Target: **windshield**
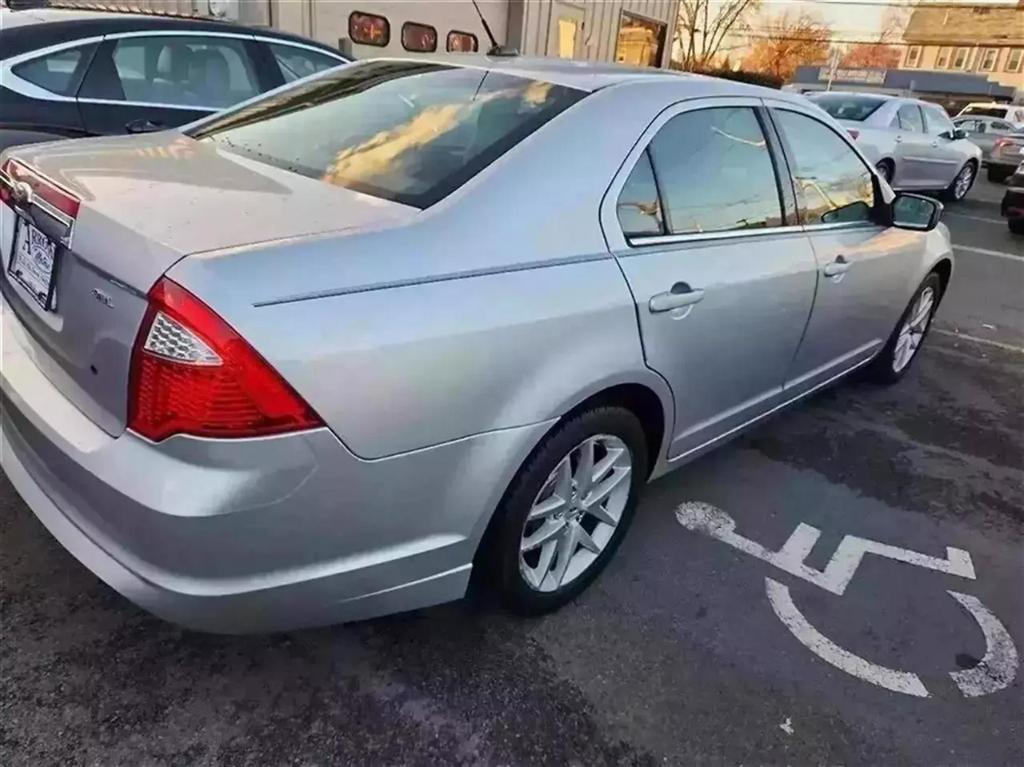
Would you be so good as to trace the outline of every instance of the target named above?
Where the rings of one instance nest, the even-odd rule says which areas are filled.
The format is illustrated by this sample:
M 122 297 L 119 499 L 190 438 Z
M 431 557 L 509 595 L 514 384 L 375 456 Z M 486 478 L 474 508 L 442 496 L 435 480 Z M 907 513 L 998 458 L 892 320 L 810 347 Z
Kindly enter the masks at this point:
M 809 95 L 810 99 L 835 119 L 861 122 L 866 119 L 885 103 L 885 100 L 868 96 L 829 93 L 818 95 Z
M 375 61 L 350 66 L 277 94 L 198 127 L 190 135 L 199 140 L 213 142 L 254 159 L 339 186 L 421 208 L 429 206 L 454 190 L 534 131 L 587 94 L 583 91 L 488 70 L 412 61 Z
M 1006 116 L 1007 108 L 1001 107 L 968 106 L 961 112 L 961 116 L 966 115 L 997 117 L 1002 118 Z

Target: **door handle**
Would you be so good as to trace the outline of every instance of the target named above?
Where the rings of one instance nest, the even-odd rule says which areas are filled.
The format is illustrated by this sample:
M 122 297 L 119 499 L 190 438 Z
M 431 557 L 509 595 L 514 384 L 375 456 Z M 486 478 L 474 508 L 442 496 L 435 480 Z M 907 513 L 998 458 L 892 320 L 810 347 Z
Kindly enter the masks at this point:
M 931 145 L 934 149 L 935 148 L 939 146 L 939 143 L 937 139 L 931 143 Z
M 838 276 L 843 274 L 850 268 L 851 264 L 844 256 L 839 254 L 834 261 L 826 265 L 823 270 L 824 275 L 828 277 Z
M 687 282 L 677 282 L 670 291 L 660 293 L 651 297 L 649 301 L 649 310 L 653 313 L 659 313 L 696 304 L 704 298 L 704 290 L 691 288 Z
M 900 135 L 896 135 L 894 139 L 895 144 L 896 143 L 901 143 L 902 141 L 902 136 Z
M 162 130 L 166 127 L 163 123 L 152 120 L 148 118 L 140 118 L 128 122 L 124 127 L 127 132 L 133 134 L 151 132 Z

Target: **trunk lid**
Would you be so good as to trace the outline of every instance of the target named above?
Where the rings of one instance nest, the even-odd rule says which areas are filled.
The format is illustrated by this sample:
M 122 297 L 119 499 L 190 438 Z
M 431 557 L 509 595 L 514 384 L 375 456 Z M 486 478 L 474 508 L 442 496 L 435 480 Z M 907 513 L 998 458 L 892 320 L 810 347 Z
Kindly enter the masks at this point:
M 49 310 L 43 309 L 9 272 L 16 234 L 20 242 L 33 215 L 39 225 L 38 202 L 28 207 L 0 203 L 0 253 L 2 264 L 3 335 L 20 344 L 49 379 L 86 415 L 112 436 L 123 432 L 126 420 L 131 350 L 147 306 L 146 293 L 168 268 L 188 255 L 261 242 L 343 230 L 397 225 L 417 214 L 416 209 L 343 189 L 231 154 L 218 147 L 174 132 L 127 138 L 118 137 L 17 147 L 5 153 L 2 159 L 14 158 L 81 201 L 68 246 L 58 246 L 54 262 L 54 296 Z

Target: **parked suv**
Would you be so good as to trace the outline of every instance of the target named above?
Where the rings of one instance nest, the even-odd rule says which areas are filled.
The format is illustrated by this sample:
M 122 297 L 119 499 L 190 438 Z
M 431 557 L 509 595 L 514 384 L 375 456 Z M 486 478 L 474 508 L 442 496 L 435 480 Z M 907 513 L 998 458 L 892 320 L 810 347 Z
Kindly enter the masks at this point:
M 143 132 L 179 126 L 289 82 L 349 61 L 338 51 L 303 38 L 216 21 L 180 17 L 52 9 L 0 10 L 0 148 L 67 137 Z

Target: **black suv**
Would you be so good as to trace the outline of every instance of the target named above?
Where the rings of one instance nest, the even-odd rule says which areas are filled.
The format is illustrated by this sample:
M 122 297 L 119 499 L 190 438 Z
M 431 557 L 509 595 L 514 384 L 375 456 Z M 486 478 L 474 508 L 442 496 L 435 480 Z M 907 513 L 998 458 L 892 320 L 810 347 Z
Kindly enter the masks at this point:
M 0 147 L 70 137 L 152 131 L 179 126 L 299 78 L 348 62 L 336 49 L 291 35 L 206 19 L 42 8 L 21 10 L 0 9 Z

